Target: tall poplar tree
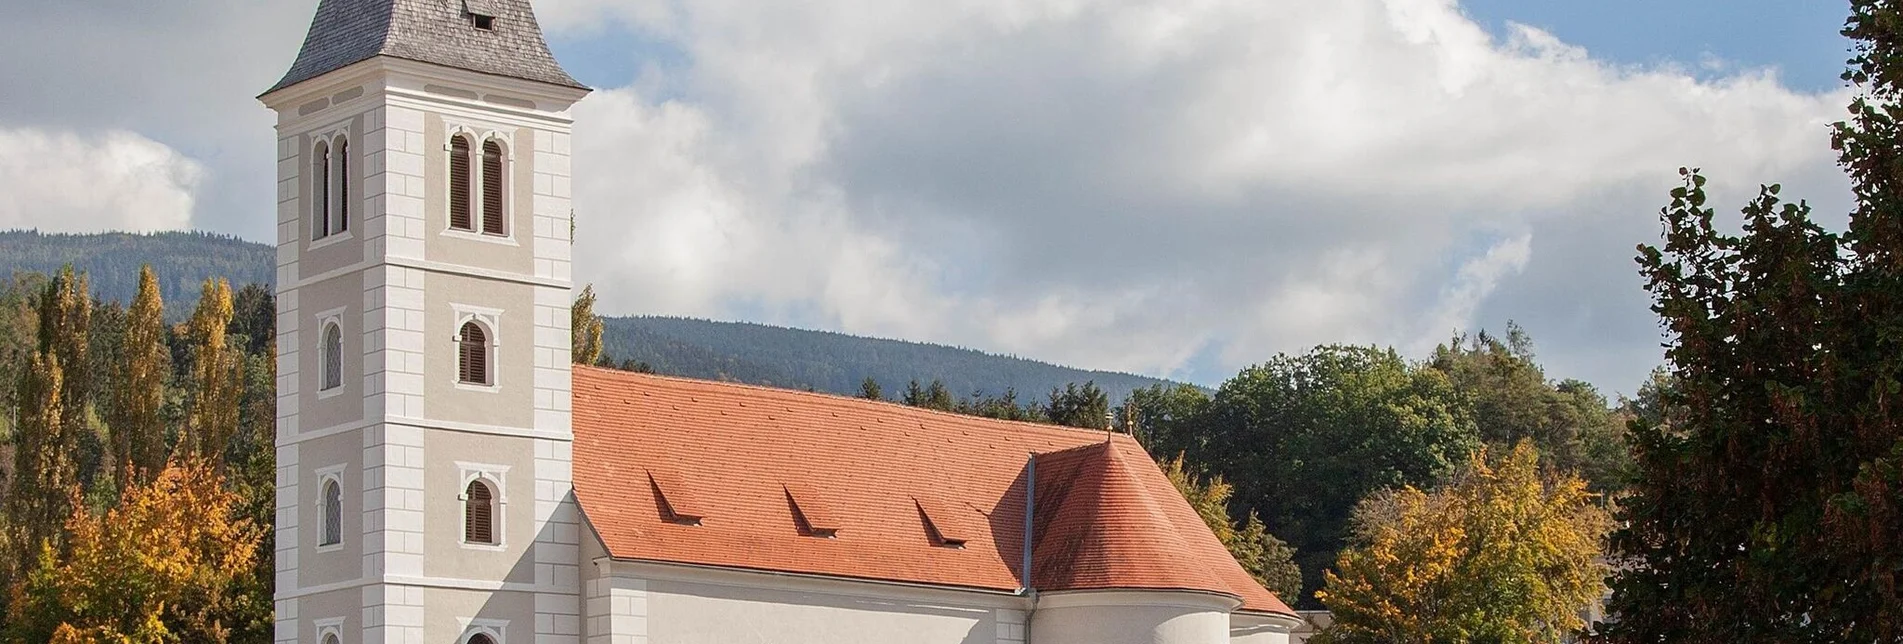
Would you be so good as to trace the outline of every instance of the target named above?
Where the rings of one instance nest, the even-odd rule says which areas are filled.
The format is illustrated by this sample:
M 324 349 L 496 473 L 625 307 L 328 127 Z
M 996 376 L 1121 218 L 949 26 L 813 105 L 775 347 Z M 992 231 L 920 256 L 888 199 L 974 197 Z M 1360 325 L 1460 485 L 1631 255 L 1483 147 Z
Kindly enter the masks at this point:
M 31 560 L 31 555 L 38 552 L 43 542 L 57 539 L 77 492 L 77 465 L 71 437 L 67 432 L 69 411 L 65 406 L 66 379 L 57 353 L 39 351 L 31 355 L 19 382 L 16 396 L 18 421 L 13 438 L 13 464 L 5 505 L 12 534 L 11 562 L 17 564 Z
M 182 450 L 197 454 L 222 468 L 225 461 L 225 450 L 237 431 L 243 388 L 242 357 L 226 342 L 226 332 L 234 314 L 230 286 L 222 279 L 208 279 L 203 286 L 200 300 L 186 328 L 192 347 L 192 382 L 186 430 L 180 441 Z
M 121 490 L 129 488 L 131 483 L 142 483 L 161 468 L 165 460 L 165 429 L 162 414 L 166 376 L 169 371 L 168 354 L 164 346 L 163 303 L 156 274 L 149 264 L 141 269 L 139 289 L 127 314 L 117 376 L 114 383 L 108 420 L 112 449 L 114 474 Z
M 603 322 L 593 311 L 597 299 L 593 287 L 589 283 L 571 306 L 572 362 L 576 364 L 595 365 L 601 360 L 603 349 Z

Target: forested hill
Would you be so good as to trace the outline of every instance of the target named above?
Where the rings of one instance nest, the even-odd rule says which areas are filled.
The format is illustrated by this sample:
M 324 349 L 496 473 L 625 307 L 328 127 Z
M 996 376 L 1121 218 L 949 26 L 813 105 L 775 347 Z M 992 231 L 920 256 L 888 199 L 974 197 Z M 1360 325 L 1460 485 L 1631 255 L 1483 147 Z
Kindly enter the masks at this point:
M 137 288 L 140 265 L 151 263 L 157 271 L 164 300 L 175 310 L 178 304 L 196 301 L 204 278 L 216 276 L 228 279 L 236 287 L 251 283 L 273 283 L 275 248 L 229 236 L 194 232 L 70 234 L 47 234 L 34 231 L 0 231 L 0 280 L 21 272 L 50 273 L 69 263 L 88 274 L 93 294 L 102 300 L 129 302 Z
M 1076 369 L 1030 360 L 953 347 L 754 324 L 665 317 L 605 318 L 604 343 L 606 352 L 617 361 L 631 359 L 647 363 L 660 373 L 852 394 L 859 392 L 863 378 L 875 378 L 889 397 L 898 395 L 913 378 L 925 384 L 940 379 L 954 396 L 963 397 L 979 391 L 994 396 L 1015 388 L 1020 400 L 1040 400 L 1054 387 L 1094 380 L 1114 404 L 1133 390 L 1165 381 L 1130 374 Z
M 952 394 L 961 398 L 979 390 L 994 395 L 1013 387 L 1024 401 L 1040 400 L 1054 387 L 1094 380 L 1115 403 L 1132 390 L 1162 381 L 1126 374 L 1086 371 L 959 348 L 749 324 L 662 317 L 607 318 L 604 342 L 611 357 L 648 363 L 659 373 L 851 394 L 859 392 L 862 379 L 874 377 L 889 395 L 898 395 L 912 378 L 924 384 L 941 379 Z M 187 232 L 147 234 L 109 233 L 73 235 L 18 231 L 0 231 L 0 280 L 21 272 L 50 273 L 68 262 L 88 274 L 94 295 L 104 300 L 129 301 L 136 290 L 139 266 L 150 262 L 156 268 L 170 316 L 176 318 L 197 299 L 201 282 L 208 277 L 227 277 L 235 288 L 251 283 L 273 283 L 275 248 L 233 237 Z

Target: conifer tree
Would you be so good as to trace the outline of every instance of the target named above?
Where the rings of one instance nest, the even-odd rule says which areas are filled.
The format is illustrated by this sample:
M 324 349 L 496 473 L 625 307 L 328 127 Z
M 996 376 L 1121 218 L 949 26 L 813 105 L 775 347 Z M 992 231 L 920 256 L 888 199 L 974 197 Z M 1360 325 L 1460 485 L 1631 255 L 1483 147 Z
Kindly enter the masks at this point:
M 220 280 L 206 280 L 197 307 L 186 328 L 192 348 L 192 388 L 186 430 L 180 440 L 181 450 L 200 455 L 207 460 L 222 467 L 225 449 L 237 431 L 243 387 L 242 359 L 226 342 L 226 332 L 233 315 L 231 291 L 227 282 Z
M 860 398 L 871 400 L 883 400 L 882 386 L 873 378 L 866 377 L 861 384 Z
M 162 415 L 168 355 L 163 344 L 163 304 L 156 272 L 148 265 L 141 269 L 139 289 L 127 314 L 119 364 L 108 417 L 112 448 L 114 475 L 118 480 L 120 489 L 128 489 L 131 483 L 141 483 L 165 462 L 165 430 Z
M 588 284 L 571 307 L 572 362 L 576 364 L 592 365 L 600 362 L 603 351 L 603 321 L 592 311 L 597 299 L 592 284 Z

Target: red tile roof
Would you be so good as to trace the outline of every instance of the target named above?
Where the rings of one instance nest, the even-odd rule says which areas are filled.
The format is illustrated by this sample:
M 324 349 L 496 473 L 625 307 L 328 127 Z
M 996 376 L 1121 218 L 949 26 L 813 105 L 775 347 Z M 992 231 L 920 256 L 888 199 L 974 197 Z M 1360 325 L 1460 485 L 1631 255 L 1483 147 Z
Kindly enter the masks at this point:
M 1242 600 L 1242 611 L 1294 613 L 1242 570 L 1136 441 L 1125 435 L 971 417 L 845 397 L 578 367 L 574 370 L 574 487 L 584 513 L 614 558 L 670 562 L 1012 591 L 1020 587 L 1027 459 L 1036 454 L 1033 586 L 1041 591 L 1100 589 L 1178 589 L 1226 594 Z M 700 524 L 678 520 L 690 507 Z M 956 549 L 934 536 L 965 543 Z

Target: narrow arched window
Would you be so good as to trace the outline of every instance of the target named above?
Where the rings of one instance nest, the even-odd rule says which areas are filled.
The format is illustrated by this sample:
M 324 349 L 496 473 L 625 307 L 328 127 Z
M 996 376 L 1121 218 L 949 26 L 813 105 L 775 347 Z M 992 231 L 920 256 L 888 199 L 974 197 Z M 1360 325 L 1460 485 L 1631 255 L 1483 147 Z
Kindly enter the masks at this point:
M 343 361 L 342 336 L 340 328 L 337 324 L 325 324 L 322 337 L 322 374 L 322 390 L 328 390 L 340 387 L 342 382 L 342 367 Z
M 326 634 L 323 640 L 323 644 L 340 644 L 340 641 L 337 635 L 333 633 L 334 634 Z
M 492 139 L 484 142 L 483 147 L 482 176 L 482 232 L 491 235 L 505 235 L 505 196 L 506 180 L 503 175 L 503 157 L 501 145 L 498 141 Z
M 467 640 L 465 644 L 496 644 L 495 640 L 486 634 L 479 633 L 473 635 Z
M 325 479 L 322 488 L 322 501 L 323 517 L 321 545 L 327 546 L 340 544 L 342 540 L 342 499 L 340 483 L 335 479 Z
M 349 143 L 347 137 L 339 136 L 336 142 L 335 151 L 336 179 L 336 215 L 332 223 L 331 233 L 341 233 L 349 230 L 350 209 L 353 193 Z
M 475 231 L 472 215 L 472 188 L 471 157 L 472 149 L 469 137 L 458 135 L 451 138 L 449 166 L 449 210 L 450 228 L 457 230 Z
M 489 374 L 489 342 L 485 330 L 474 321 L 463 324 L 458 335 L 459 351 L 459 380 L 465 384 L 491 385 Z
M 481 480 L 470 481 L 465 493 L 465 543 L 495 545 L 495 495 L 489 485 Z
M 328 142 L 319 142 L 313 151 L 312 168 L 313 173 L 311 203 L 313 239 L 321 239 L 328 236 L 331 198 L 331 170 L 332 156 Z

